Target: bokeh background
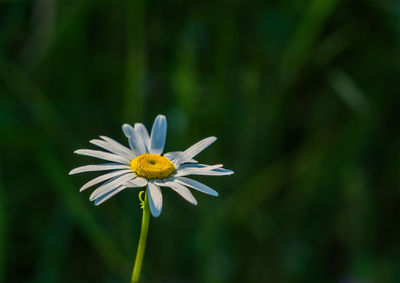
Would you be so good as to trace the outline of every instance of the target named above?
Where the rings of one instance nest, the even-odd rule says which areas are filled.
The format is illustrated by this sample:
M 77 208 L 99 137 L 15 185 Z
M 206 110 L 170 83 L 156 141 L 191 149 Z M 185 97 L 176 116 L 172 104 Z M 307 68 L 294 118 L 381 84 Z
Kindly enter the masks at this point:
M 306 282 L 377 283 L 400 282 L 400 192 L 399 173 L 400 3 L 395 0 L 358 1 L 320 0 L 265 1 L 247 0 L 213 1 L 153 0 L 54 0 L 0 1 L 0 282 L 127 282 L 130 278 L 139 233 L 141 217 L 137 189 L 126 190 L 97 208 L 88 200 L 90 190 L 79 193 L 80 187 L 97 173 L 67 176 L 71 168 L 101 161 L 74 155 L 77 148 L 94 148 L 88 141 L 102 134 L 128 144 L 120 129 L 123 123 L 144 122 L 148 128 L 158 113 L 166 114 L 169 123 L 166 151 L 182 150 L 204 137 L 215 135 L 220 139 L 197 158 L 210 164 L 221 163 L 236 172 L 233 176 L 196 178 L 217 190 L 221 194 L 217 199 L 194 191 L 200 205 L 194 207 L 173 192 L 164 189 L 164 207 L 160 218 L 152 219 L 142 275 L 142 282 Z

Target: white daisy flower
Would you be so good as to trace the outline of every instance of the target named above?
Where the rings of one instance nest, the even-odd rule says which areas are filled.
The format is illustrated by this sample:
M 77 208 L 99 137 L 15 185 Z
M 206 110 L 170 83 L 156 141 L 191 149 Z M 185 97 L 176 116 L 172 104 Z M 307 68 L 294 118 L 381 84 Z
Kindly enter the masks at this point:
M 112 171 L 95 178 L 81 187 L 80 191 L 102 183 L 90 196 L 90 200 L 95 202 L 95 205 L 99 205 L 126 188 L 147 187 L 147 191 L 150 209 L 153 216 L 158 217 L 161 213 L 163 202 L 162 198 L 161 187 L 167 187 L 175 191 L 194 206 L 198 204 L 188 187 L 210 195 L 218 196 L 217 192 L 209 187 L 195 180 L 185 177 L 189 175 L 210 175 L 214 176 L 231 175 L 233 171 L 222 168 L 223 164 L 212 165 L 200 164 L 193 158 L 217 139 L 213 137 L 209 137 L 202 140 L 183 151 L 176 151 L 163 154 L 167 129 L 167 122 L 165 116 L 159 114 L 154 121 L 150 137 L 144 125 L 138 122 L 133 127 L 127 123 L 122 126 L 123 131 L 129 142 L 130 149 L 104 135 L 89 142 L 108 151 L 103 151 L 87 149 L 78 149 L 75 153 L 113 162 L 109 163 L 82 166 L 72 170 L 69 174 L 74 174 L 93 171 Z

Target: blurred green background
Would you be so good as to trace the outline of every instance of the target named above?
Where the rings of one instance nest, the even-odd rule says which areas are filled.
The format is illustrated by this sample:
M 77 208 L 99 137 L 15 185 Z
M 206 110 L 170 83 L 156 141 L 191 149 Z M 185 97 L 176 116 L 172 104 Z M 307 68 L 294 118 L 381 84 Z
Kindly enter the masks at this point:
M 80 186 L 98 174 L 67 175 L 72 168 L 99 161 L 72 154 L 77 148 L 94 148 L 88 141 L 100 135 L 107 135 L 127 145 L 121 130 L 122 123 L 144 122 L 148 128 L 159 112 L 168 117 L 167 151 L 182 150 L 204 137 L 215 135 L 220 139 L 197 157 L 202 163 L 221 163 L 236 172 L 233 176 L 196 178 L 220 192 L 217 199 L 194 191 L 200 205 L 194 207 L 173 192 L 164 188 L 164 207 L 160 218 L 152 219 L 142 275 L 143 282 L 312 282 L 373 283 L 400 282 L 400 192 L 399 174 L 400 2 L 395 0 L 357 1 L 320 0 L 263 1 L 251 0 L 212 1 L 152 0 L 54 0 L 0 1 L 0 282 L 128 282 L 138 242 L 141 217 L 137 189 L 126 190 L 96 208 L 89 200 L 90 190 L 79 193 Z

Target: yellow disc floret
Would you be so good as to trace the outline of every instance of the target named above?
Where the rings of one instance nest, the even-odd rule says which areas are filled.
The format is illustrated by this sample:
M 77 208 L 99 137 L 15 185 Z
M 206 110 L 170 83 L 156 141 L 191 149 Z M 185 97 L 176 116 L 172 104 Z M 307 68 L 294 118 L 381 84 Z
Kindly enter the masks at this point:
M 138 176 L 146 178 L 151 180 L 158 179 L 160 180 L 169 178 L 176 169 L 172 162 L 168 159 L 160 155 L 152 154 L 145 154 L 138 156 L 131 161 L 130 165 L 133 172 Z

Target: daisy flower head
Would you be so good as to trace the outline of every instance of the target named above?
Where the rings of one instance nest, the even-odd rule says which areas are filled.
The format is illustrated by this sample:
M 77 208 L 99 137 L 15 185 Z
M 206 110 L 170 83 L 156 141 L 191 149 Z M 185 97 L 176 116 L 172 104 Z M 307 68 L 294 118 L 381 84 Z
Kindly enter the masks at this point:
M 153 124 L 150 135 L 144 125 L 136 122 L 133 127 L 127 123 L 122 126 L 123 131 L 129 142 L 129 148 L 106 136 L 100 136 L 101 139 L 94 139 L 89 142 L 107 151 L 80 149 L 74 153 L 110 161 L 110 163 L 83 166 L 74 169 L 68 174 L 74 174 L 93 171 L 112 171 L 94 178 L 81 187 L 80 191 L 96 185 L 101 184 L 90 196 L 90 200 L 95 202 L 95 205 L 99 205 L 124 189 L 129 188 L 147 187 L 147 194 L 151 213 L 155 218 L 160 215 L 163 203 L 161 187 L 166 187 L 175 191 L 190 203 L 197 205 L 197 202 L 189 188 L 214 196 L 218 196 L 217 192 L 206 185 L 186 176 L 191 175 L 210 175 L 214 176 L 231 175 L 233 171 L 222 168 L 223 164 L 211 165 L 201 164 L 193 158 L 217 139 L 213 137 L 208 137 L 196 143 L 184 151 L 178 151 L 163 153 L 167 130 L 167 121 L 164 115 L 158 115 Z

